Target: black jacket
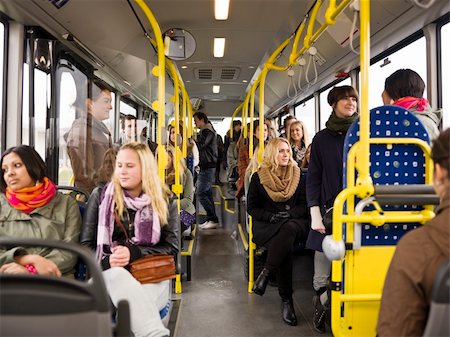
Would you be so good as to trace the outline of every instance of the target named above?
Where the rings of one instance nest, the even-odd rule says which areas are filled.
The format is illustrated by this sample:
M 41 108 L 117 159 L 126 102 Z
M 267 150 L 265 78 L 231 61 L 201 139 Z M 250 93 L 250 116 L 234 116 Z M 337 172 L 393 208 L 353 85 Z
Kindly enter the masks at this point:
M 178 231 L 179 217 L 177 207 L 175 202 L 170 202 L 169 209 L 168 223 L 162 227 L 160 240 L 157 244 L 150 246 L 126 245 L 130 250 L 130 263 L 146 255 L 164 254 L 177 255 L 179 248 Z M 84 214 L 83 224 L 80 239 L 80 243 L 95 251 L 97 246 L 97 233 L 100 198 L 103 187 L 97 187 L 92 193 L 88 201 L 87 207 Z M 118 242 L 125 241 L 125 235 L 119 225 L 115 223 L 113 235 L 113 239 Z M 109 261 L 109 256 L 106 256 L 102 263 L 103 270 L 110 268 Z M 132 210 L 129 210 L 130 214 L 134 215 Z
M 309 230 L 308 217 L 306 202 L 305 190 L 301 179 L 293 196 L 285 202 L 274 202 L 269 196 L 260 182 L 258 173 L 254 173 L 251 180 L 247 197 L 247 212 L 253 217 L 253 241 L 259 246 L 264 246 L 279 230 L 283 224 L 288 221 L 294 221 L 297 225 L 301 227 L 301 237 L 306 240 L 306 237 Z M 291 218 L 274 223 L 270 223 L 270 218 L 275 214 L 284 211 L 290 214 Z
M 200 169 L 215 168 L 218 158 L 218 150 L 216 133 L 212 127 L 212 125 L 208 122 L 200 131 L 197 138 L 197 145 L 199 152 L 200 156 L 199 161 L 199 165 Z

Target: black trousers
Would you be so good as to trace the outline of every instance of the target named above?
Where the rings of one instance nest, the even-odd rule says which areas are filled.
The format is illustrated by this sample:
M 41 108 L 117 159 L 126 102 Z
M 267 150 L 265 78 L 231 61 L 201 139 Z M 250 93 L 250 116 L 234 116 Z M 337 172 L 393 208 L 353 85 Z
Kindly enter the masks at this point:
M 286 300 L 291 298 L 293 293 L 292 284 L 293 262 L 293 250 L 294 242 L 299 242 L 302 238 L 304 230 L 299 223 L 291 220 L 289 220 L 281 226 L 280 230 L 277 233 L 267 244 L 268 252 L 267 258 L 265 266 L 270 272 L 275 272 L 277 277 L 279 294 L 281 298 Z

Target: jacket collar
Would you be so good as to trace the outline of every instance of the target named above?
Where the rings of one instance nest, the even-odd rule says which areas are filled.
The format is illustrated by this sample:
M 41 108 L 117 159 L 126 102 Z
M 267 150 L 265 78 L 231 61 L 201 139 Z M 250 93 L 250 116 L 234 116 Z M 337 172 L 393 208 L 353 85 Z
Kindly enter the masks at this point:
M 54 207 L 56 203 L 60 202 L 59 192 L 57 192 L 50 202 L 45 205 L 34 210 L 29 214 L 27 214 L 24 212 L 17 210 L 9 204 L 4 194 L 0 194 L 0 204 L 1 202 L 0 211 L 0 221 L 9 220 L 31 220 L 33 214 L 38 214 L 44 217 L 50 218 Z

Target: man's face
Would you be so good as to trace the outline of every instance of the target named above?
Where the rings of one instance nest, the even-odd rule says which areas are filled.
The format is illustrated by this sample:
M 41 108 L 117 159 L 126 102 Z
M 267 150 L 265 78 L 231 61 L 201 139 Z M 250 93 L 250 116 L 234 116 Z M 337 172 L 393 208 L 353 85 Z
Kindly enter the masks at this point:
M 136 120 L 132 119 L 130 120 L 125 120 L 125 130 L 127 138 L 128 139 L 134 139 L 136 134 Z
M 194 116 L 194 122 L 197 128 L 201 128 L 205 126 L 205 123 L 203 119 L 200 119 L 196 116 Z
M 103 91 L 102 91 L 100 96 L 95 100 L 93 100 L 89 99 L 89 105 L 91 114 L 97 119 L 101 121 L 105 120 L 109 118 L 109 114 L 112 109 L 112 104 L 111 92 L 105 90 Z

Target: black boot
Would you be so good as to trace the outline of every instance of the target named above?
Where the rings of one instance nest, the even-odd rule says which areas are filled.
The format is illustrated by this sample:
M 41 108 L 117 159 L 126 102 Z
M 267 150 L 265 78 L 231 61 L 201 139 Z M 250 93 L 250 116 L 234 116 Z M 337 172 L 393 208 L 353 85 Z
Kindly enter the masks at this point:
M 289 325 L 294 326 L 298 325 L 297 324 L 297 320 L 293 304 L 293 302 L 292 298 L 287 300 L 283 299 L 282 300 L 281 310 L 282 312 L 282 317 L 283 321 Z
M 263 268 L 257 279 L 254 284 L 253 289 L 252 289 L 255 294 L 262 296 L 264 295 L 269 279 L 269 270 L 265 268 Z
M 321 303 L 319 294 L 313 297 L 314 314 L 313 319 L 313 325 L 316 331 L 320 333 L 324 333 L 325 331 L 325 326 L 326 312 L 322 304 Z

